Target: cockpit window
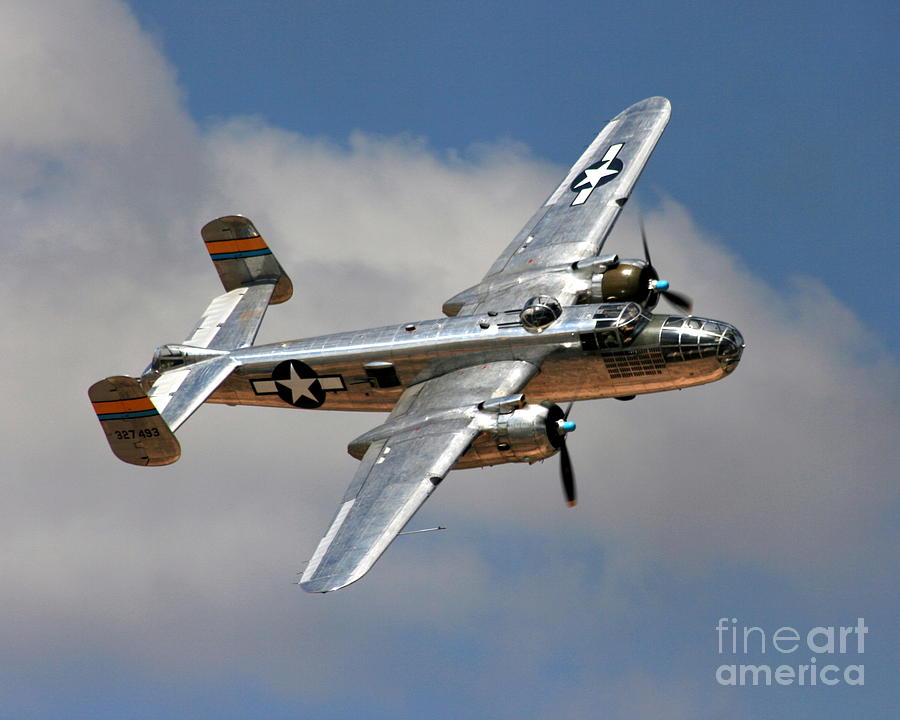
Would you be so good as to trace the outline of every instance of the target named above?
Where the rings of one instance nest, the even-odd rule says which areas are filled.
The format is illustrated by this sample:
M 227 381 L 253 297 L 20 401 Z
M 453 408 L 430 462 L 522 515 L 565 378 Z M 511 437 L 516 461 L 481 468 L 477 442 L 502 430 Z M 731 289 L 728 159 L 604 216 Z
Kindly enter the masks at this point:
M 648 315 L 639 304 L 632 302 L 626 303 L 607 303 L 598 305 L 594 315 L 597 343 L 600 349 L 610 349 L 619 348 L 630 343 L 639 330 L 644 326 L 649 319 Z
M 618 322 L 618 327 L 623 339 L 628 338 L 626 342 L 630 340 L 642 318 L 642 313 L 639 305 L 635 303 L 628 303 L 622 310 Z
M 608 303 L 599 305 L 593 317 L 598 321 L 598 326 L 601 321 L 605 325 L 610 326 L 614 324 L 616 320 L 620 317 L 623 311 L 624 304 L 620 303 Z
M 729 352 L 735 353 L 737 346 L 733 339 L 734 333 L 733 328 L 717 321 L 694 317 L 669 316 L 663 324 L 660 334 L 660 343 L 667 361 L 672 362 L 682 359 L 687 360 L 725 355 Z M 734 352 L 729 348 L 735 348 Z

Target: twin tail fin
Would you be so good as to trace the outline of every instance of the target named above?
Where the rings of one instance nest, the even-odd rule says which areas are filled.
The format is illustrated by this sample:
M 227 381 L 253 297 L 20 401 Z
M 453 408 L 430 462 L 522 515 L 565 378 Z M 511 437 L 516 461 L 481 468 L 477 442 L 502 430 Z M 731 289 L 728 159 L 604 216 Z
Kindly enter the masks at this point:
M 148 466 L 168 465 L 178 460 L 181 454 L 180 445 L 174 434 L 143 389 L 137 379 L 124 376 L 113 376 L 94 383 L 88 390 L 90 400 L 112 451 L 118 458 L 130 464 Z
M 112 451 L 120 460 L 137 465 L 168 465 L 179 459 L 182 450 L 173 432 L 224 382 L 238 364 L 230 356 L 231 351 L 252 345 L 268 306 L 289 300 L 293 290 L 291 281 L 251 221 L 243 216 L 231 215 L 212 220 L 202 228 L 201 235 L 226 292 L 213 299 L 190 334 L 181 344 L 165 345 L 157 349 L 153 361 L 141 379 L 124 376 L 112 376 L 93 384 L 87 393 Z

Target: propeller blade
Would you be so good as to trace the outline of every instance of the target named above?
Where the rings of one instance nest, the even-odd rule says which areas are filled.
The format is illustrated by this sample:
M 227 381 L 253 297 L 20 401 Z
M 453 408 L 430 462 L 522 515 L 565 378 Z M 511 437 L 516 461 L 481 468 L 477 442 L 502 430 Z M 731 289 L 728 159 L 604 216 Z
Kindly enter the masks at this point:
M 658 289 L 657 292 L 669 301 L 676 308 L 688 314 L 692 313 L 693 301 L 687 296 L 682 294 L 668 289 L 669 282 L 665 281 L 661 281 L 664 285 L 665 289 Z M 655 272 L 653 268 L 646 235 L 643 218 L 639 216 L 639 222 L 645 258 L 651 269 Z
M 568 507 L 574 507 L 577 503 L 574 473 L 566 443 L 564 439 L 560 448 L 561 470 L 563 490 Z
M 639 219 L 639 222 L 644 253 L 648 265 L 652 266 L 652 263 L 649 251 L 645 229 L 643 220 L 642 215 Z
M 660 292 L 667 301 L 677 308 L 689 314 L 692 312 L 693 304 L 692 300 L 688 297 L 680 293 L 669 290 L 665 290 Z

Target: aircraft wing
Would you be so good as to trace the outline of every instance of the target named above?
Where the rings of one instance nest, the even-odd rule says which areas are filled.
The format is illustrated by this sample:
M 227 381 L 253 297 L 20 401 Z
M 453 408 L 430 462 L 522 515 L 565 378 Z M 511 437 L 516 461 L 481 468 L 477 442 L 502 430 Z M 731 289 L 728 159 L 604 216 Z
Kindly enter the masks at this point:
M 308 592 L 329 592 L 353 583 L 368 571 L 479 434 L 478 403 L 490 398 L 506 396 L 520 391 L 538 370 L 538 365 L 523 361 L 498 361 L 453 371 L 409 387 L 401 397 L 386 423 L 356 439 L 371 442 L 329 528 L 316 549 L 301 578 L 300 586 Z
M 652 97 L 631 106 L 611 120 L 595 138 L 559 185 L 497 259 L 481 282 L 444 303 L 444 312 L 449 315 L 465 314 L 521 308 L 528 299 L 537 295 L 552 295 L 564 306 L 572 303 L 583 282 L 571 269 L 572 264 L 597 255 L 631 193 L 633 187 L 669 120 L 671 107 L 666 97 Z

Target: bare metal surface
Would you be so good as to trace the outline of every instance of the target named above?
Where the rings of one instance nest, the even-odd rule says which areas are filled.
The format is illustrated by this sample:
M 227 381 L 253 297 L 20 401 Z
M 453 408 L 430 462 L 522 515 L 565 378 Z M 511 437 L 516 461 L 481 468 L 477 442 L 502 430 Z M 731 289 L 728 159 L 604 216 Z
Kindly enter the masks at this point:
M 214 299 L 205 311 L 197 325 L 185 341 L 185 345 L 214 349 L 233 350 L 252 345 L 275 288 L 274 283 L 262 283 L 234 289 Z
M 628 307 L 639 307 L 632 303 L 569 306 L 564 309 L 560 319 L 540 333 L 529 332 L 518 324 L 516 315 L 495 318 L 490 329 L 479 328 L 477 315 L 417 322 L 415 333 L 406 333 L 402 325 L 344 333 L 279 344 L 249 348 L 231 354 L 240 367 L 211 398 L 211 402 L 289 407 L 278 395 L 257 395 L 252 382 L 270 377 L 273 367 L 287 359 L 300 359 L 321 376 L 341 376 L 347 390 L 328 393 L 321 409 L 384 411 L 391 410 L 405 388 L 430 377 L 501 360 L 539 362 L 542 370 L 525 389 L 529 399 L 561 402 L 663 391 L 711 382 L 727 374 L 715 350 L 701 354 L 681 351 L 681 341 L 694 346 L 703 332 L 685 330 L 667 350 L 664 371 L 652 376 L 610 375 L 611 356 L 627 357 L 661 347 L 660 330 L 667 316 L 655 315 L 629 337 L 623 337 L 621 329 L 628 324 Z M 378 389 L 369 383 L 364 366 L 374 361 L 391 361 L 402 386 Z M 718 323 L 723 333 L 711 333 L 705 342 L 716 349 L 726 328 L 736 332 L 729 324 Z M 585 350 L 583 343 L 584 336 L 596 338 L 596 349 Z
M 385 422 L 351 441 L 347 450 L 362 461 L 299 582 L 308 591 L 328 592 L 356 581 L 370 568 L 451 469 L 544 459 L 562 449 L 563 467 L 567 463 L 561 403 L 598 398 L 625 398 L 717 381 L 732 372 L 740 361 L 745 342 L 736 328 L 724 322 L 690 316 L 651 314 L 657 296 L 647 261 L 620 261 L 617 255 L 601 254 L 604 242 L 669 119 L 670 107 L 665 98 L 649 98 L 625 110 L 604 128 L 543 205 L 495 262 L 481 282 L 444 303 L 446 317 L 257 346 L 252 345 L 267 306 L 290 298 L 291 282 L 250 220 L 229 215 L 206 224 L 201 235 L 227 292 L 212 301 L 185 343 L 159 346 L 142 378 L 109 378 L 90 387 L 90 397 L 113 451 L 125 461 L 140 464 L 174 462 L 181 453 L 173 433 L 203 402 L 332 410 L 391 411 Z M 148 436 L 132 442 L 134 429 Z
M 615 117 L 601 131 L 550 196 L 497 259 L 481 282 L 445 303 L 445 313 L 452 315 L 521 307 L 528 298 L 538 295 L 553 295 L 564 305 L 572 303 L 589 278 L 589 273 L 572 272 L 571 266 L 578 261 L 597 255 L 631 193 L 632 189 L 669 120 L 672 108 L 666 98 L 652 97 L 633 105 Z M 614 162 L 621 162 L 621 169 L 614 175 L 599 178 L 585 201 L 579 203 L 580 194 L 571 190 L 574 181 L 587 169 L 600 163 L 595 173 L 604 173 L 603 160 L 610 148 L 622 144 Z
M 222 356 L 203 361 L 178 370 L 173 370 L 161 375 L 152 386 L 148 395 L 170 428 L 174 431 L 193 413 L 236 367 L 236 362 L 229 356 Z
M 522 387 L 538 368 L 528 363 L 500 362 L 436 378 L 409 388 L 386 423 L 367 434 L 368 448 L 336 514 L 301 578 L 301 586 L 309 592 L 327 592 L 350 584 L 366 573 L 483 429 L 477 404 L 485 397 L 508 395 Z

